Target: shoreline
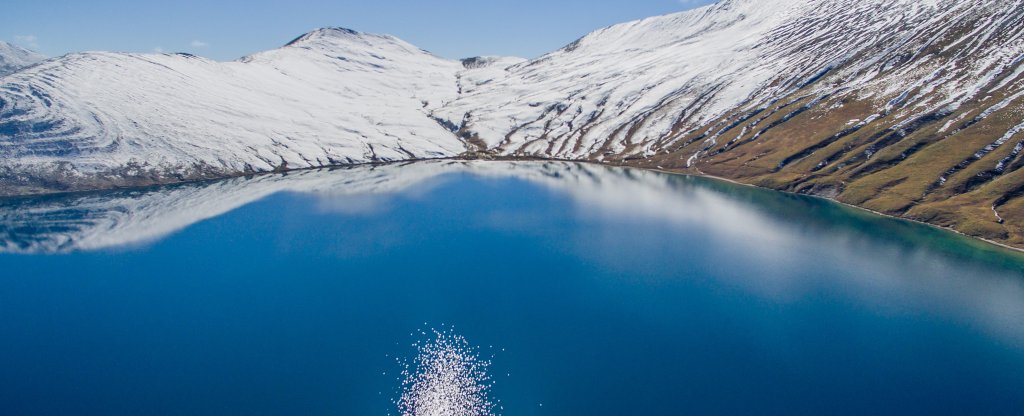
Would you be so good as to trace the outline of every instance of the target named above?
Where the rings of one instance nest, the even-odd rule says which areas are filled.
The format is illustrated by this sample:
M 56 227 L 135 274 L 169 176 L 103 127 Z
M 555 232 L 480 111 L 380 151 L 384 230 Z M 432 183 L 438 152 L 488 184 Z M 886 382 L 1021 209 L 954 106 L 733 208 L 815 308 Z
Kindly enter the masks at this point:
M 831 202 L 842 206 L 882 217 L 924 225 L 935 229 L 954 233 L 960 236 L 995 246 L 1000 248 L 1009 250 L 1017 254 L 1024 255 L 1024 248 L 1020 248 L 981 237 L 973 236 L 950 227 L 946 227 L 918 220 L 896 216 L 876 211 L 863 207 L 847 203 L 830 198 L 815 195 L 798 193 L 794 192 L 763 187 L 701 172 L 698 170 L 698 174 L 692 174 L 664 169 L 635 167 L 627 165 L 622 165 L 628 167 L 667 174 L 700 177 L 712 179 L 721 181 L 736 185 L 784 193 L 786 194 L 802 196 Z
M 826 197 L 769 188 L 714 175 L 706 174 L 698 169 L 694 172 L 657 167 L 645 167 L 622 163 L 611 163 L 586 160 L 574 160 L 553 158 L 496 156 L 492 157 L 478 157 L 459 155 L 450 157 L 434 158 L 424 158 L 390 161 L 380 161 L 338 165 L 332 165 L 230 175 L 214 178 L 201 178 L 197 179 L 156 183 L 146 185 L 60 191 L 4 195 L 0 195 L 0 202 L 34 198 L 62 197 L 100 193 L 150 189 L 172 186 L 207 183 L 231 179 L 275 175 L 285 175 L 295 172 L 342 169 L 366 166 L 377 166 L 418 163 L 435 161 L 468 162 L 472 161 L 497 162 L 551 162 L 576 163 L 634 169 L 671 175 L 707 178 L 741 186 L 812 198 L 831 202 L 849 208 L 881 217 L 914 223 L 930 227 L 934 229 L 953 233 L 959 236 L 1009 251 L 1016 255 L 1024 255 L 1024 247 L 1017 247 L 981 237 L 973 236 L 950 227 L 942 226 L 918 220 L 891 215 Z

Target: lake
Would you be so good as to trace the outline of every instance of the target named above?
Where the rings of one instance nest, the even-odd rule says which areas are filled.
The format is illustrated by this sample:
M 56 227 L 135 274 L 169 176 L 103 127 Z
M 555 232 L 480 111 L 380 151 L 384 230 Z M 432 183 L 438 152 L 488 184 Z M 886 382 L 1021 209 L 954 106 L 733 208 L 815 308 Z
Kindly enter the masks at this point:
M 468 379 L 487 410 L 506 415 L 737 415 L 1024 414 L 1024 256 L 931 227 L 882 217 L 818 199 L 741 186 L 710 179 L 572 163 L 440 161 L 301 172 L 136 190 L 0 200 L 0 413 L 16 415 L 393 415 L 409 409 L 410 379 L 420 380 L 432 357 L 457 357 L 475 365 Z M 448 355 L 431 355 L 430 346 L 444 345 Z

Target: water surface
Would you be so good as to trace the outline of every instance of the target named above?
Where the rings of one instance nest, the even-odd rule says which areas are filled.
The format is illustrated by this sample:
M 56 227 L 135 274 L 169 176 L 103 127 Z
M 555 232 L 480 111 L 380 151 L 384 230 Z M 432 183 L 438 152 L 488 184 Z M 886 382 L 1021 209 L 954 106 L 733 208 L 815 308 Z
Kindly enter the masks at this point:
M 1024 414 L 1024 259 L 1016 254 L 930 227 L 880 217 L 824 201 L 685 176 L 564 163 L 435 162 L 307 172 L 140 190 L 0 200 L 0 414 L 396 415 L 403 361 L 430 329 L 444 328 L 462 336 L 490 361 L 491 398 L 505 415 L 852 414 Z

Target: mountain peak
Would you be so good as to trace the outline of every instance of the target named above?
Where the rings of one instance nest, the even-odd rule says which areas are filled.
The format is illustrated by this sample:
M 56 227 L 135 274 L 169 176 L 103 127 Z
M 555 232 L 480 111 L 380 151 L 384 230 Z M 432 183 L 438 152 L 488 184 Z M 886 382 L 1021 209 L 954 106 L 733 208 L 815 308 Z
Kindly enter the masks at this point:
M 0 41 L 0 76 L 14 72 L 28 66 L 33 65 L 46 59 L 46 57 L 38 53 L 4 41 Z
M 389 35 L 382 35 L 366 33 L 343 27 L 327 27 L 317 29 L 302 35 L 287 43 L 284 47 L 299 46 L 309 43 L 326 40 L 330 41 L 360 39 L 379 39 L 394 40 L 395 38 Z

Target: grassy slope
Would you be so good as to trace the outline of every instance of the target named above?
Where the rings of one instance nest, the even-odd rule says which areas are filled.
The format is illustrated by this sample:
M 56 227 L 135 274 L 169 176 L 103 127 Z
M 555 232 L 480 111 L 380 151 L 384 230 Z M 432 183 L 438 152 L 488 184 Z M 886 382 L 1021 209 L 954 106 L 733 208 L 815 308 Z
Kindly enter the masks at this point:
M 1018 99 L 976 124 L 961 128 L 984 110 L 1006 98 L 1005 91 L 968 102 L 951 114 L 920 120 L 912 130 L 906 127 L 907 120 L 892 115 L 884 116 L 856 131 L 842 134 L 850 128 L 850 120 L 867 118 L 876 112 L 879 103 L 858 101 L 850 94 L 818 102 L 805 111 L 786 119 L 797 109 L 812 102 L 813 85 L 794 93 L 776 105 L 758 112 L 747 121 L 724 131 L 704 158 L 688 169 L 685 160 L 705 145 L 698 130 L 683 136 L 676 146 L 647 159 L 622 161 L 640 167 L 658 167 L 704 173 L 774 189 L 820 195 L 883 213 L 930 223 L 1019 248 L 1024 248 L 1024 166 L 1021 153 L 1012 158 L 1015 146 L 1024 139 L 1024 131 L 977 160 L 975 153 L 996 141 L 1014 126 L 1024 121 L 1024 99 Z M 737 111 L 722 118 L 717 124 L 728 126 L 730 121 L 750 114 Z M 1006 157 L 1012 157 L 1003 172 L 995 172 L 994 167 Z M 755 140 L 753 132 L 764 131 Z M 942 130 L 952 120 L 951 126 Z

